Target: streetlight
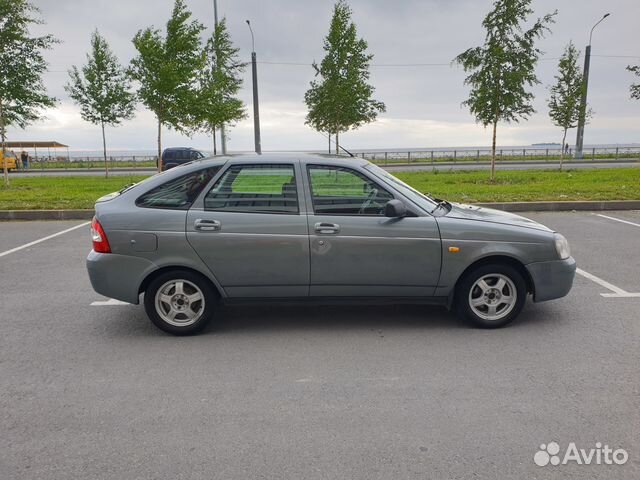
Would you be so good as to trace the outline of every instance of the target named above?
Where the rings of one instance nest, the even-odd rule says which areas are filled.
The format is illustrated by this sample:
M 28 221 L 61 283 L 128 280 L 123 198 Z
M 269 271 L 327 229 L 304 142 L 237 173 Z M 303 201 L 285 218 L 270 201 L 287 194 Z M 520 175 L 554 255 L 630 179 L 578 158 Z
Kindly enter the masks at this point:
M 257 75 L 257 65 L 255 47 L 254 35 L 251 27 L 250 20 L 245 20 L 251 33 L 252 43 L 252 69 L 253 91 L 253 100 L 254 122 L 254 133 L 255 151 L 257 154 L 261 154 L 260 123 L 259 116 L 258 94 Z
M 585 50 L 585 55 L 583 79 L 583 87 L 582 91 L 579 116 L 577 132 L 575 158 L 578 159 L 583 159 L 583 152 L 584 130 L 586 118 L 587 95 L 589 72 L 592 35 L 595 27 L 611 14 L 607 13 L 591 28 L 589 39 L 589 43 Z

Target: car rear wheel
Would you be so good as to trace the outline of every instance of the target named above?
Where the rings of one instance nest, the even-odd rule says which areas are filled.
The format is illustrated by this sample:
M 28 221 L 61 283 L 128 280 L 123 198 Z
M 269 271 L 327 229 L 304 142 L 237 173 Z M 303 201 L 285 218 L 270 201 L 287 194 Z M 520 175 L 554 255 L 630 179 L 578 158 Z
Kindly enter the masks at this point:
M 456 292 L 456 309 L 458 314 L 462 319 L 482 328 L 496 328 L 504 326 L 511 322 L 518 316 L 525 304 L 527 292 L 526 283 L 521 273 L 516 269 L 508 265 L 495 264 L 481 266 L 468 273 L 461 281 Z
M 218 298 L 215 291 L 208 280 L 196 273 L 184 270 L 175 270 L 160 274 L 150 282 L 145 292 L 144 304 L 147 315 L 154 324 L 163 331 L 176 335 L 191 335 L 200 331 L 211 319 L 216 308 Z

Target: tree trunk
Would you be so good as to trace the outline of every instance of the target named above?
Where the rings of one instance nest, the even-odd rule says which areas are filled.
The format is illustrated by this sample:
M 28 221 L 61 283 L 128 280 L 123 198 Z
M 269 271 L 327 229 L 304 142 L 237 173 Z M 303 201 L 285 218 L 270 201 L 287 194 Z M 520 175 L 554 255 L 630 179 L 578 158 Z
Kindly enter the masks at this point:
M 216 128 L 214 125 L 212 128 L 213 147 L 213 155 L 215 156 L 217 155 L 217 151 L 216 132 Z
M 0 128 L 1 146 L 3 161 L 4 182 L 7 187 L 9 185 L 9 181 L 7 164 L 6 153 L 6 128 L 3 108 L 2 101 L 0 101 Z
M 335 135 L 336 153 L 336 155 L 339 155 L 339 132 L 340 131 L 336 130 Z
M 565 128 L 564 131 L 561 147 L 560 160 L 560 168 L 561 172 L 563 168 L 563 156 L 565 148 L 566 137 L 567 133 L 567 128 Z
M 497 120 L 495 120 L 493 124 L 492 147 L 491 170 L 491 182 L 495 181 L 495 173 L 496 151 L 496 140 L 497 124 Z
M 102 121 L 101 124 L 102 135 L 103 145 L 103 153 L 105 169 L 105 178 L 108 178 L 109 174 L 108 167 L 107 155 L 106 144 L 105 132 L 104 121 Z
M 159 172 L 163 171 L 162 170 L 162 152 L 161 135 L 162 122 L 158 117 L 158 127 L 157 138 L 158 158 L 158 163 L 157 167 Z

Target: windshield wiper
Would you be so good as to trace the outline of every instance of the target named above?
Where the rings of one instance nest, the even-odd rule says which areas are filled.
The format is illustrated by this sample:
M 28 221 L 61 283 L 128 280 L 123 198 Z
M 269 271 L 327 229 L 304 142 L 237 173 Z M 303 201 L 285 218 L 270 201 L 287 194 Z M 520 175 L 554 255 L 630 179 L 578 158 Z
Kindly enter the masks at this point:
M 436 202 L 436 206 L 431 210 L 430 214 L 433 214 L 438 208 L 445 207 L 446 207 L 449 211 L 452 207 L 451 203 L 446 200 L 440 199 L 435 198 L 429 194 L 426 194 L 428 198 L 429 198 L 433 201 Z

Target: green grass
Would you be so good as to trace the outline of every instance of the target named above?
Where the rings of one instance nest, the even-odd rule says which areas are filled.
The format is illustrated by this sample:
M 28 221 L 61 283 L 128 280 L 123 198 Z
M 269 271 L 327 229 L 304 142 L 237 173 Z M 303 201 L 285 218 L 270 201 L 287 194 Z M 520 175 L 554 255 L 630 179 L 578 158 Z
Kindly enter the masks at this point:
M 11 183 L 9 187 L 4 186 L 0 187 L 0 210 L 21 209 L 87 209 L 92 208 L 96 199 L 103 195 L 120 189 L 125 185 L 142 180 L 147 176 L 115 176 L 107 179 L 103 177 L 90 177 L 46 177 L 10 178 Z
M 537 201 L 580 200 L 640 200 L 640 168 L 618 168 L 616 169 L 586 169 L 566 171 L 561 172 L 557 170 L 497 171 L 495 184 L 490 181 L 488 171 L 424 172 L 396 172 L 395 175 L 421 192 L 430 193 L 439 198 L 444 198 L 452 201 L 473 202 Z
M 496 183 L 489 182 L 489 175 L 487 171 L 411 172 L 398 172 L 394 174 L 420 191 L 453 201 L 472 202 L 558 200 L 640 200 L 640 168 L 619 168 L 613 169 L 575 170 L 560 172 L 556 170 L 498 171 Z M 145 176 L 118 176 L 107 179 L 100 177 L 46 177 L 12 178 L 10 187 L 0 186 L 0 209 L 91 209 L 97 198 L 107 193 L 118 190 L 127 184 L 142 180 Z

